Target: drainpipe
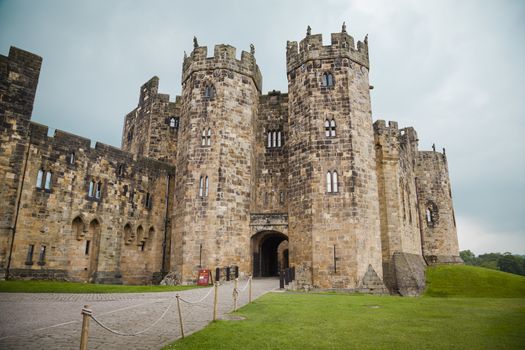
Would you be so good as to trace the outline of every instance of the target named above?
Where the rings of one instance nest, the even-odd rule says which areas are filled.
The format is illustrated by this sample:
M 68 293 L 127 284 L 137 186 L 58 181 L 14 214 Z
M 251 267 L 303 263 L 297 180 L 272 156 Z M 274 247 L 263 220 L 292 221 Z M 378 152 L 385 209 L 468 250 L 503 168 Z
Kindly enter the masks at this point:
M 29 140 L 25 156 L 24 165 L 21 183 L 19 187 L 19 192 L 17 198 L 17 204 L 15 213 L 15 217 L 12 229 L 12 237 L 10 246 L 8 259 L 6 268 L 5 279 L 8 280 L 10 276 L 10 271 L 12 256 L 18 219 L 21 202 L 21 199 L 23 191 L 23 187 L 25 180 L 27 166 L 32 138 L 31 130 L 29 130 Z
M 422 222 L 420 208 L 419 196 L 418 179 L 419 178 L 415 177 L 415 181 L 416 199 L 417 210 L 419 226 L 420 234 L 421 246 L 422 256 L 427 266 L 429 265 L 424 253 L 424 238 Z
M 161 273 L 162 277 L 164 277 L 166 273 L 166 256 L 167 244 L 167 240 L 169 221 L 169 201 L 170 189 L 171 175 L 167 174 L 167 181 L 165 201 L 165 207 L 164 230 L 164 236 L 162 246 L 162 256 Z

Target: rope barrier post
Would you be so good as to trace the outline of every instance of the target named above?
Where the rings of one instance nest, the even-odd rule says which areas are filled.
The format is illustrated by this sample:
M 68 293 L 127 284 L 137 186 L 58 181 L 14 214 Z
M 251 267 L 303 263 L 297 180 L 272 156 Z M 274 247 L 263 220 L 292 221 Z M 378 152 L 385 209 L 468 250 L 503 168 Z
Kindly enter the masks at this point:
M 250 274 L 249 279 L 249 303 L 253 302 L 252 301 L 252 277 Z
M 177 301 L 178 312 L 180 325 L 181 335 L 183 339 L 184 337 L 184 332 L 182 316 L 181 312 L 180 303 L 180 297 L 178 294 L 176 295 Z
M 80 350 L 87 350 L 88 348 L 88 340 L 89 324 L 89 320 L 92 312 L 89 308 L 89 305 L 84 305 L 84 307 L 81 312 L 83 318 L 82 322 L 81 335 L 80 346 Z
M 217 311 L 218 293 L 218 281 L 216 281 L 214 285 L 214 297 L 213 314 L 213 321 L 215 321 L 217 316 Z
M 237 305 L 238 285 L 238 278 L 235 278 L 234 283 L 233 297 L 234 301 L 234 307 L 233 311 L 236 311 L 237 309 Z

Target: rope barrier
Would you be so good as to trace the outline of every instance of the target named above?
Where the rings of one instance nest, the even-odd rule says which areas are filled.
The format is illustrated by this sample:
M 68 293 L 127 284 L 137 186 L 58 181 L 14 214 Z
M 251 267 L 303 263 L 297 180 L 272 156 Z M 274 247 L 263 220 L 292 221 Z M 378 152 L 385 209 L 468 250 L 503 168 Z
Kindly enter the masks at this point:
M 185 298 L 180 297 L 180 300 L 188 304 L 196 304 L 200 303 L 206 299 L 211 293 L 214 289 L 215 288 L 210 288 L 210 289 L 206 295 L 200 299 L 196 301 L 190 301 L 183 299 Z
M 127 333 L 116 331 L 105 325 L 92 314 L 91 310 L 86 310 L 90 312 L 88 316 L 100 326 L 106 330 L 117 335 L 124 336 L 136 336 L 142 334 L 146 332 L 152 328 L 159 322 L 162 320 L 169 310 L 173 304 L 173 302 L 171 302 L 166 309 L 158 319 L 153 323 L 143 330 L 139 332 L 131 333 Z M 84 314 L 84 309 L 82 311 Z
M 244 287 L 239 290 L 240 292 L 244 292 L 248 287 L 251 279 L 252 279 L 252 276 L 250 276 Z

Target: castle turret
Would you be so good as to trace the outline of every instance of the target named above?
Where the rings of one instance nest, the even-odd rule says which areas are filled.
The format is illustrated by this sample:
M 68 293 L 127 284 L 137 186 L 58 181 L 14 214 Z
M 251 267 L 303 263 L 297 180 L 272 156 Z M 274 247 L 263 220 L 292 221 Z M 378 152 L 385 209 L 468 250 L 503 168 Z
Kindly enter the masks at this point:
M 435 145 L 433 151 L 420 151 L 416 162 L 417 189 L 419 208 L 419 214 L 421 219 L 423 255 L 429 264 L 438 263 L 461 263 L 462 261 L 459 255 L 456 224 L 454 211 L 452 203 L 452 197 L 448 172 L 448 166 L 445 151 L 441 152 L 435 152 Z
M 175 226 L 174 245 L 174 263 L 172 268 L 185 282 L 197 278 L 197 268 L 210 268 L 230 266 L 238 266 L 242 274 L 250 271 L 250 239 L 250 210 L 252 191 L 255 182 L 254 151 L 254 128 L 262 80 L 253 54 L 243 50 L 240 61 L 235 57 L 236 49 L 228 45 L 215 45 L 213 57 L 207 57 L 207 48 L 198 45 L 195 39 L 195 47 L 190 56 L 184 59 L 182 77 L 182 113 L 179 134 L 179 145 L 177 163 L 176 192 L 177 206 L 173 220 Z
M 289 92 L 289 222 L 290 264 L 296 267 L 296 276 L 298 284 L 326 288 L 385 290 L 381 281 L 382 273 L 377 182 L 368 75 L 369 67 L 367 39 L 354 45 L 354 40 L 343 27 L 343 32 L 331 34 L 331 45 L 322 46 L 322 35 L 308 35 L 300 42 L 287 42 L 287 68 Z

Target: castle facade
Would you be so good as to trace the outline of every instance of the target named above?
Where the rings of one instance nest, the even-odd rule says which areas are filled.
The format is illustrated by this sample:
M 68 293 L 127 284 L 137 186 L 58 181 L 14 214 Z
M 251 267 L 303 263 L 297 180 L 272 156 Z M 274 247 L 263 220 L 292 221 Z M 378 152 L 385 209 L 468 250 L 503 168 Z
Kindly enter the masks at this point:
M 34 54 L 12 47 L 8 56 L 0 56 L 0 270 L 11 278 L 53 278 L 104 283 L 156 283 L 168 272 L 180 283 L 194 283 L 200 268 L 228 270 L 257 277 L 274 276 L 283 268 L 295 267 L 294 286 L 414 294 L 424 287 L 424 267 L 432 263 L 461 263 L 445 152 L 419 150 L 416 131 L 411 127 L 399 128 L 396 122 L 372 121 L 367 38 L 356 43 L 343 25 L 342 32 L 331 34 L 331 44 L 323 47 L 322 36 L 308 33 L 302 41 L 286 43 L 288 94 L 277 91 L 262 94 L 262 76 L 256 63 L 254 47 L 237 59 L 234 46 L 216 45 L 212 54 L 195 39 L 193 52 L 184 58 L 182 73 L 182 94 L 171 101 L 168 95 L 157 92 L 159 79 L 155 76 L 141 87 L 138 106 L 125 117 L 120 149 L 57 130 L 51 135 L 48 128 L 30 120 L 42 59 Z

